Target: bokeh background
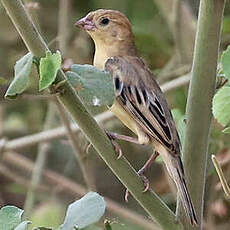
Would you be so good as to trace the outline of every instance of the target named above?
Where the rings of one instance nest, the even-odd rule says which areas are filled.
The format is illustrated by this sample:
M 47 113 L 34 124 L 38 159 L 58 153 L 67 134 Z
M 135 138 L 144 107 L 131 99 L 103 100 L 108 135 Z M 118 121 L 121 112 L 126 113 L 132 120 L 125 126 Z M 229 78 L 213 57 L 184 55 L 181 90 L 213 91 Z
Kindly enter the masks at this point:
M 12 204 L 25 209 L 27 215 L 33 222 L 34 226 L 58 226 L 62 221 L 67 205 L 87 192 L 87 186 L 82 173 L 82 167 L 84 167 L 91 187 L 109 200 L 105 217 L 113 222 L 113 229 L 153 229 L 149 218 L 144 211 L 130 195 L 128 204 L 124 200 L 124 187 L 100 158 L 92 147 L 87 148 L 89 144 L 80 131 L 75 134 L 76 147 L 74 151 L 67 136 L 60 135 L 60 129 L 53 129 L 63 125 L 63 117 L 52 98 L 38 91 L 38 78 L 35 67 L 31 75 L 30 86 L 24 95 L 20 96 L 15 100 L 5 100 L 4 95 L 10 82 L 13 78 L 13 68 L 16 61 L 28 51 L 0 3 L 0 75 L 1 79 L 0 90 L 0 146 L 7 147 L 0 150 L 0 206 Z M 189 0 L 185 1 L 169 0 L 69 0 L 24 0 L 26 7 L 44 39 L 52 50 L 60 49 L 64 58 L 63 67 L 68 69 L 71 63 L 92 64 L 94 49 L 93 43 L 86 33 L 74 27 L 74 22 L 91 11 L 99 8 L 116 9 L 125 13 L 132 23 L 139 53 L 144 59 L 154 73 L 159 83 L 165 87 L 167 99 L 172 109 L 183 141 L 183 134 L 184 118 L 195 35 L 199 1 Z M 224 195 L 212 164 L 209 159 L 206 193 L 205 218 L 205 229 L 229 229 L 230 223 L 230 204 Z M 174 211 L 175 208 L 175 190 L 159 159 L 147 173 L 151 186 Z M 230 167 L 229 136 L 221 132 L 222 128 L 215 120 L 213 121 L 209 153 L 217 155 L 224 168 L 225 177 L 230 179 Z M 151 148 L 144 146 L 119 142 L 125 155 L 135 169 L 140 169 L 151 153 Z M 132 135 L 117 119 L 107 114 L 100 115 L 100 124 L 106 129 L 123 134 Z M 230 4 L 227 0 L 222 32 L 221 52 L 225 49 L 230 42 Z M 91 108 L 91 112 L 96 115 L 104 112 L 106 108 Z M 98 223 L 93 229 L 103 229 L 103 223 Z M 51 130 L 52 138 L 43 130 Z M 81 165 L 77 159 L 76 155 L 81 157 Z M 175 84 L 175 78 L 180 80 Z

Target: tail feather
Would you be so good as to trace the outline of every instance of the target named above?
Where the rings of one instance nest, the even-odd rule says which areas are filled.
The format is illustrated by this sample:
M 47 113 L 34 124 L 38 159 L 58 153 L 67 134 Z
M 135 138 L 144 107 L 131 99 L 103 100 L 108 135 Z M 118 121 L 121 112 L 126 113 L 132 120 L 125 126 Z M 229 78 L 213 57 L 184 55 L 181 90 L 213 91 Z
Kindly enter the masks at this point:
M 156 151 L 160 153 L 164 162 L 165 163 L 170 176 L 172 178 L 176 185 L 178 192 L 179 197 L 181 200 L 187 216 L 188 216 L 192 225 L 197 225 L 198 223 L 195 210 L 188 190 L 186 183 L 183 165 L 179 154 L 177 155 L 169 153 L 162 145 L 157 145 L 156 147 Z
M 187 216 L 188 216 L 192 225 L 197 225 L 198 223 L 195 210 L 186 184 L 183 166 L 180 156 L 179 155 L 175 157 L 173 156 L 171 156 L 171 163 L 166 164 L 168 170 L 170 175 L 174 181 L 176 185 L 178 192 L 179 196 L 181 200 Z

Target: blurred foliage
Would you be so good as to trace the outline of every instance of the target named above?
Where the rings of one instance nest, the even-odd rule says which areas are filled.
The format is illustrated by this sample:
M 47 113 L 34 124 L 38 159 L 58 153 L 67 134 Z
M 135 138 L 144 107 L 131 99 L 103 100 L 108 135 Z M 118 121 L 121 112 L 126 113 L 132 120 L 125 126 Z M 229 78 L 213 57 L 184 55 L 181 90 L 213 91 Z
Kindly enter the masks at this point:
M 71 59 L 73 63 L 86 64 L 92 64 L 94 46 L 88 35 L 73 26 L 75 21 L 90 11 L 100 8 L 116 9 L 125 13 L 131 21 L 136 39 L 136 43 L 139 53 L 145 60 L 152 70 L 164 68 L 174 53 L 175 49 L 173 38 L 165 18 L 156 6 L 153 0 L 116 0 L 88 0 L 80 1 L 72 0 L 68 19 L 67 54 L 65 58 Z M 29 86 L 26 91 L 27 98 L 20 97 L 14 101 L 7 101 L 3 99 L 9 84 L 13 80 L 14 72 L 13 67 L 17 61 L 28 52 L 25 46 L 0 3 L 0 111 L 0 137 L 6 137 L 10 139 L 21 137 L 42 131 L 47 109 L 47 100 L 40 100 L 29 96 L 33 94 L 40 94 L 38 90 L 38 82 L 37 69 L 33 66 Z M 81 151 L 87 156 L 88 166 L 92 169 L 97 190 L 101 194 L 114 200 L 140 214 L 146 214 L 131 196 L 128 204 L 124 204 L 124 188 L 110 170 L 98 156 L 91 146 L 87 155 L 85 151 L 88 144 L 82 133 L 77 138 Z M 65 207 L 76 198 L 76 194 L 72 194 L 67 191 L 60 191 L 57 186 L 49 186 L 49 192 L 36 192 L 36 203 L 31 217 L 35 225 L 57 226 L 63 221 Z M 67 138 L 51 141 L 48 153 L 48 158 L 45 168 L 53 170 L 67 177 L 80 184 L 84 184 L 79 165 L 76 160 L 72 149 Z M 62 19 L 58 18 L 59 0 L 48 0 L 30 1 L 25 2 L 38 3 L 38 8 L 30 8 L 30 12 L 36 15 L 40 32 L 53 51 L 58 49 L 58 23 Z M 0 177 L 1 190 L 0 195 L 0 205 L 13 204 L 23 208 L 24 201 L 26 196 L 26 187 L 13 181 L 1 172 Z M 170 193 L 170 186 L 160 163 L 154 163 L 147 173 L 152 188 L 174 209 L 175 205 L 174 198 Z M 187 124 L 184 120 L 188 87 L 183 86 L 166 94 L 169 104 L 174 110 L 175 119 L 179 129 Z M 210 134 L 209 154 L 226 152 L 230 155 L 230 149 L 229 135 L 222 133 L 223 128 L 215 119 Z M 139 146 L 119 141 L 124 153 L 135 169 L 141 168 L 153 150 L 148 146 Z M 107 213 L 113 230 L 137 230 L 143 228 L 119 217 L 115 214 Z M 114 119 L 104 122 L 103 128 L 127 135 L 133 135 L 118 120 Z M 223 26 L 224 47 L 230 43 L 230 3 L 227 2 Z M 17 150 L 17 152 L 35 161 L 38 148 L 37 145 Z M 31 175 L 22 169 L 4 163 L 16 175 L 22 176 L 29 182 Z M 208 162 L 209 181 L 214 181 L 211 188 L 214 192 L 217 181 L 212 165 Z M 197 15 L 199 1 L 186 0 L 194 14 Z M 212 200 L 225 199 L 221 191 L 217 191 Z M 210 209 L 205 214 L 206 218 L 218 215 Z M 86 228 L 89 229 L 102 229 L 103 223 L 96 226 Z M 55 116 L 56 126 L 61 125 L 59 115 Z M 105 109 L 94 109 L 92 113 L 97 114 Z M 226 223 L 226 219 L 219 217 L 218 223 Z M 230 178 L 230 170 L 226 167 L 226 177 Z

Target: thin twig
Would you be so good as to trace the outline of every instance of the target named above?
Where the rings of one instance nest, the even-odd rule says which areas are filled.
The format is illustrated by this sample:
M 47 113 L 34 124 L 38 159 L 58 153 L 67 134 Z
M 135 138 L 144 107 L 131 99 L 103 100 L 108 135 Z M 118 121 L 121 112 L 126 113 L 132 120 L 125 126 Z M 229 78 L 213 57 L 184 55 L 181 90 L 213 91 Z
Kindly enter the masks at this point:
M 4 165 L 5 164 L 0 163 L 0 174 L 1 174 L 5 177 L 13 181 L 18 184 L 22 185 L 27 188 L 29 189 L 31 185 L 31 183 L 23 177 L 19 175 L 17 174 L 19 173 L 15 173 L 10 169 Z M 37 185 L 34 187 L 36 190 L 37 191 L 44 192 L 48 192 L 49 190 L 50 189 L 46 186 L 42 185 Z
M 70 141 L 77 160 L 78 160 L 79 166 L 80 166 L 83 177 L 88 188 L 89 189 L 93 191 L 97 190 L 96 189 L 95 183 L 94 183 L 91 169 L 88 166 L 87 162 L 87 158 L 86 153 L 82 151 L 80 147 L 78 141 L 77 143 L 76 136 L 72 131 L 67 115 L 63 107 L 60 103 L 60 102 L 56 100 L 56 104 L 59 111 L 60 116 L 64 126 L 66 128 L 67 134 L 68 137 Z
M 163 92 L 168 92 L 182 86 L 186 85 L 190 82 L 191 78 L 191 74 L 190 73 L 185 75 L 168 82 L 161 85 L 161 88 Z
M 67 57 L 67 52 L 68 52 L 67 48 L 69 33 L 69 22 L 68 24 L 70 13 L 71 15 L 70 9 L 71 11 L 71 0 L 59 0 L 59 11 L 58 20 L 59 18 L 58 25 L 58 46 L 64 58 Z
M 178 59 L 179 63 L 183 63 L 184 60 L 183 60 L 186 55 L 184 54 L 183 49 L 182 43 L 181 28 L 181 13 L 182 7 L 180 6 L 184 3 L 180 0 L 174 0 L 172 4 L 172 16 L 173 30 L 173 34 L 175 45 L 175 53 L 178 57 Z
M 160 230 L 161 228 L 151 221 L 146 219 L 145 217 L 133 211 L 126 208 L 114 201 L 110 199 L 105 197 L 107 209 L 112 213 L 121 217 L 122 218 L 140 226 L 144 229 L 153 230 Z M 64 192 L 66 192 L 76 197 L 76 195 L 81 196 L 85 195 L 87 191 L 83 186 L 53 171 L 47 169 L 43 171 L 43 175 L 46 181 L 48 181 L 52 187 L 55 186 L 60 186 Z M 32 172 L 34 167 L 34 163 L 29 159 L 19 154 L 12 152 L 6 152 L 3 158 L 3 163 L 6 163 L 12 165 L 17 168 L 20 168 L 20 170 L 24 170 L 28 172 Z
M 163 70 L 166 68 L 162 68 L 164 69 L 157 75 L 157 80 L 161 83 L 165 82 L 166 80 L 168 81 L 183 75 L 188 74 L 191 70 L 191 65 L 189 64 L 187 65 L 179 66 L 178 68 L 172 69 L 168 71 Z
M 230 196 L 230 188 L 223 173 L 222 169 L 220 165 L 220 164 L 215 156 L 216 155 L 212 155 L 212 161 L 214 165 L 218 175 L 223 189 L 225 193 L 229 198 Z
M 67 136 L 67 132 L 65 128 L 66 127 L 59 127 L 57 128 L 56 128 L 30 135 L 18 138 L 13 140 L 5 141 L 3 149 L 5 150 L 3 151 L 16 151 L 20 149 L 32 146 L 38 144 L 42 142 L 47 142 Z M 100 124 L 114 118 L 114 116 L 111 112 L 107 111 L 96 116 L 95 120 Z M 80 132 L 80 130 L 79 126 L 75 124 L 71 124 L 71 128 L 72 132 L 76 134 L 76 133 Z
M 24 212 L 24 217 L 29 218 L 32 212 L 32 211 L 35 201 L 35 187 L 39 185 L 45 165 L 47 157 L 47 153 L 49 149 L 50 143 L 48 142 L 44 142 L 46 143 L 40 143 L 38 150 L 38 154 L 36 160 L 35 166 L 32 174 L 31 181 L 31 185 L 27 193 L 27 194 L 24 206 L 25 214 Z M 47 111 L 46 119 L 44 125 L 44 130 L 50 129 L 54 125 L 55 119 L 54 119 L 56 112 L 55 108 L 53 103 L 50 102 L 48 108 L 48 113 Z
M 173 35 L 174 41 L 178 48 L 181 55 L 181 60 L 185 63 L 190 63 L 192 59 L 193 47 L 195 35 L 195 18 L 193 14 L 191 13 L 189 8 L 186 2 L 181 0 L 154 0 L 155 3 L 158 7 L 166 21 Z M 176 65 L 180 64 L 182 63 L 177 60 Z M 173 69 L 175 68 L 175 64 L 172 68 Z M 177 42 L 181 42 L 178 45 Z M 178 38 L 179 36 L 179 41 L 177 40 Z

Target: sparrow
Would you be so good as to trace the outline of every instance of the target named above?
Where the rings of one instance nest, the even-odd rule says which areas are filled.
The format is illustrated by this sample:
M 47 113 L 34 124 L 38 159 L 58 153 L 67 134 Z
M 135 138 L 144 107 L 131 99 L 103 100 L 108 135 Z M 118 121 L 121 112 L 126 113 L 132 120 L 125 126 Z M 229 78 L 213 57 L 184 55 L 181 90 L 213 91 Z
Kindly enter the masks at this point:
M 170 176 L 175 183 L 181 201 L 192 226 L 198 224 L 196 214 L 186 183 L 185 175 L 180 153 L 181 146 L 179 136 L 170 110 L 166 100 L 159 86 L 155 80 L 153 75 L 142 59 L 138 56 L 131 24 L 124 14 L 115 10 L 110 10 L 100 9 L 89 13 L 74 24 L 84 29 L 93 39 L 95 45 L 94 66 L 109 72 L 113 78 L 115 93 L 115 100 L 113 105 L 109 108 L 121 122 L 136 134 L 138 139 L 137 142 L 140 144 L 148 144 L 152 146 L 155 152 L 141 170 L 143 170 L 151 164 L 158 154 L 160 154 Z M 121 134 L 121 138 L 126 139 Z

